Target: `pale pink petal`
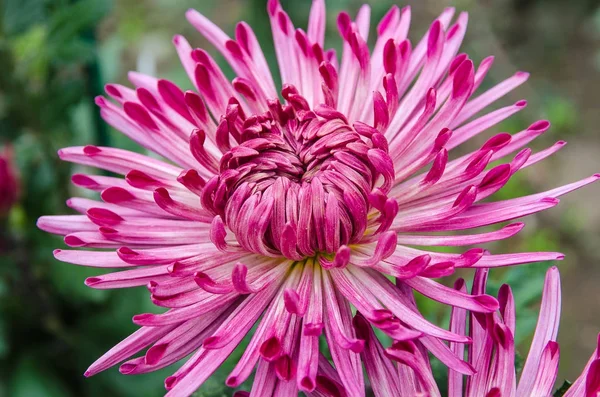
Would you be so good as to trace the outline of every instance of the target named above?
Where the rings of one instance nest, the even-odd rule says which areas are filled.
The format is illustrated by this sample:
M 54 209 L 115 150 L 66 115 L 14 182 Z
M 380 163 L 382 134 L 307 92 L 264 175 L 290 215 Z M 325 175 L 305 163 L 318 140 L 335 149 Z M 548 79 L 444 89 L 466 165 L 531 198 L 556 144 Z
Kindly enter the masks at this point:
M 549 341 L 555 341 L 557 337 L 559 322 L 561 303 L 560 281 L 557 267 L 551 267 L 548 271 L 545 279 L 544 288 L 538 321 L 532 343 L 523 368 L 518 386 L 517 393 L 521 395 L 531 394 L 536 378 L 536 373 L 544 350 Z

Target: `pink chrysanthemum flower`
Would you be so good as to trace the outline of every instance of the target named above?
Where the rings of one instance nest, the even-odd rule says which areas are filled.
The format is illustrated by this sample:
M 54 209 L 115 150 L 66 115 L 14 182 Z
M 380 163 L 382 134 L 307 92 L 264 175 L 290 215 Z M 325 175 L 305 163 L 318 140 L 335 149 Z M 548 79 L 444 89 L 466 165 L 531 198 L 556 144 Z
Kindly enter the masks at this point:
M 500 311 L 485 314 L 453 308 L 449 329 L 458 334 L 468 334 L 472 339 L 472 344 L 466 346 L 466 354 L 476 373 L 465 378 L 460 372 L 449 369 L 448 384 L 448 397 L 509 397 L 552 396 L 558 372 L 559 356 L 559 346 L 556 341 L 559 325 L 561 302 L 560 282 L 558 269 L 552 266 L 546 274 L 541 307 L 533 340 L 518 381 L 516 376 L 514 335 L 516 327 L 515 305 L 511 289 L 506 283 L 499 290 L 498 299 L 500 303 Z M 431 371 L 427 354 L 422 343 L 415 341 L 398 342 L 385 349 L 376 338 L 367 320 L 359 314 L 353 319 L 358 335 L 366 341 L 363 357 L 375 396 L 379 397 L 396 396 L 441 396 Z M 598 397 L 600 393 L 600 351 L 597 347 L 580 376 L 562 396 L 566 397 Z M 488 270 L 478 268 L 470 294 L 479 295 L 485 293 Z M 450 347 L 454 353 L 462 357 L 465 353 L 465 345 L 452 343 Z M 467 293 L 464 280 L 460 278 L 455 284 L 455 290 Z M 398 369 L 394 363 L 398 361 Z
M 411 9 L 393 7 L 378 25 L 375 48 L 368 50 L 369 6 L 363 6 L 354 20 L 344 12 L 337 19 L 344 45 L 340 63 L 334 51 L 324 49 L 325 1 L 314 0 L 307 32 L 296 28 L 276 0 L 267 3 L 283 87 L 277 89 L 256 37 L 247 23 L 237 24 L 234 40 L 193 9 L 186 17 L 223 55 L 238 76 L 230 83 L 207 51 L 192 48 L 182 36 L 174 37 L 175 48 L 197 91 L 184 92 L 171 82 L 131 72 L 130 78 L 136 89 L 107 84 L 106 91 L 113 101 L 97 98 L 104 120 L 164 160 L 114 148 L 90 146 L 61 149 L 61 159 L 106 170 L 126 176 L 73 175 L 75 185 L 100 192 L 102 202 L 75 197 L 67 204 L 82 215 L 43 217 L 38 222 L 42 229 L 65 236 L 66 245 L 104 250 L 56 250 L 58 260 L 86 266 L 129 269 L 86 279 L 87 286 L 100 289 L 147 286 L 156 305 L 170 309 L 162 314 L 139 314 L 132 320 L 142 327 L 95 362 L 85 374 L 91 376 L 149 347 L 145 354 L 121 364 L 121 373 L 136 374 L 162 368 L 194 353 L 165 383 L 170 395 L 190 395 L 216 370 L 256 323 L 257 328 L 226 384 L 237 388 L 256 369 L 252 395 L 296 395 L 299 390 L 321 396 L 338 382 L 349 396 L 365 395 L 361 356 L 366 341 L 352 327 L 352 308 L 395 341 L 416 340 L 454 371 L 473 375 L 474 369 L 443 342 L 468 343 L 471 338 L 433 325 L 421 316 L 412 298 L 413 289 L 444 304 L 486 314 L 499 308 L 496 298 L 457 291 L 430 280 L 466 267 L 484 268 L 563 258 L 559 253 L 490 254 L 479 248 L 457 255 L 408 247 L 473 245 L 507 238 L 521 230 L 523 223 L 510 224 L 496 231 L 464 235 L 434 235 L 499 223 L 556 206 L 558 196 L 598 179 L 597 175 L 544 193 L 503 201 L 478 203 L 500 189 L 515 172 L 545 158 L 564 146 L 564 141 L 536 154 L 521 148 L 548 129 L 549 122 L 539 121 L 517 134 L 498 133 L 476 151 L 450 160 L 447 152 L 524 108 L 524 101 L 475 117 L 481 110 L 527 80 L 522 71 L 479 95 L 474 95 L 494 60 L 488 57 L 476 68 L 466 54 L 457 55 L 468 21 L 463 12 L 452 25 L 454 9 L 446 9 L 432 24 L 425 37 L 413 46 L 407 38 Z M 319 339 L 324 331 L 335 372 L 319 348 Z M 487 166 L 516 153 L 506 164 Z
M 14 168 L 13 159 L 13 151 L 12 147 L 6 146 L 0 152 L 0 217 L 6 215 L 17 200 L 19 195 L 18 177 Z

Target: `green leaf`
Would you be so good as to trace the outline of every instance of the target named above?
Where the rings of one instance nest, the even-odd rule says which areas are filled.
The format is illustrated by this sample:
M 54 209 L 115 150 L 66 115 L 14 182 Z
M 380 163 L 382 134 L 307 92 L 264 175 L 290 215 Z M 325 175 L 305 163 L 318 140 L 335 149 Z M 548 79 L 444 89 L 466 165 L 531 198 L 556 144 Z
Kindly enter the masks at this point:
M 49 30 L 52 43 L 56 43 L 58 46 L 63 45 L 64 41 L 71 39 L 86 29 L 92 28 L 101 19 L 108 14 L 112 6 L 112 1 L 106 0 L 80 0 L 67 7 L 60 8 L 52 17 Z
M 564 381 L 560 388 L 559 387 L 553 395 L 553 397 L 562 397 L 568 390 L 571 387 L 572 383 L 567 380 L 564 380 Z
M 16 67 L 15 74 L 28 82 L 29 84 L 42 82 L 47 72 L 48 66 L 48 56 L 46 50 L 48 33 L 45 26 L 41 25 L 37 25 L 32 27 L 24 33 L 13 39 L 10 44 Z
M 3 0 L 2 15 L 4 30 L 8 35 L 11 35 L 21 33 L 28 29 L 32 25 L 40 23 L 45 19 L 46 15 L 44 7 L 44 0 Z
M 26 354 L 21 359 L 17 365 L 14 375 L 11 380 L 9 395 L 13 397 L 62 397 L 69 396 L 68 390 L 60 381 L 49 369 L 52 368 L 52 363 L 45 363 L 38 359 L 33 354 Z
M 88 40 L 84 40 L 77 38 L 75 38 L 58 47 L 57 48 L 52 55 L 54 62 L 59 66 L 63 64 L 68 64 L 74 62 L 89 62 L 93 60 L 96 54 L 94 43 Z
M 8 354 L 10 348 L 8 339 L 6 322 L 1 316 L 0 318 L 0 359 L 4 359 Z
M 561 136 L 574 132 L 579 118 L 576 106 L 568 100 L 560 97 L 550 97 L 547 104 L 545 106 L 545 112 L 548 118 L 552 120 L 552 128 L 553 134 L 558 134 L 559 130 Z
M 84 283 L 85 279 L 95 273 L 88 268 L 55 261 L 51 264 L 50 273 L 50 277 L 52 284 L 58 291 L 63 296 L 74 302 L 78 300 L 98 303 L 105 301 L 108 297 L 108 292 L 104 290 L 100 290 L 87 287 Z
M 517 374 L 521 372 L 524 366 L 525 361 L 523 357 L 519 352 L 515 352 L 515 362 L 514 360 L 515 371 Z

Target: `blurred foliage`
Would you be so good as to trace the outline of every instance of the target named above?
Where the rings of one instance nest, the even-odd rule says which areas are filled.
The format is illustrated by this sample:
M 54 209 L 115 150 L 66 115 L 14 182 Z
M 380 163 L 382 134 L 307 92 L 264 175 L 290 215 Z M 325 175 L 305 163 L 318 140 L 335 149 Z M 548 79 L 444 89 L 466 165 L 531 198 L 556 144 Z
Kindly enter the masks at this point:
M 143 288 L 135 290 L 103 291 L 86 288 L 82 281 L 93 272 L 88 269 L 58 262 L 52 258 L 52 249 L 62 246 L 62 240 L 37 230 L 34 223 L 40 215 L 66 213 L 65 201 L 69 196 L 86 194 L 71 187 L 68 183 L 74 167 L 57 159 L 56 152 L 60 147 L 87 144 L 113 145 L 133 150 L 141 150 L 126 138 L 107 127 L 100 119 L 93 102 L 107 81 L 125 82 L 127 70 L 142 66 L 185 87 L 189 83 L 170 46 L 170 37 L 177 32 L 187 34 L 194 45 L 206 45 L 184 22 L 185 9 L 192 6 L 211 16 L 230 33 L 237 19 L 244 19 L 254 27 L 270 65 L 274 68 L 276 64 L 263 0 L 235 1 L 141 0 L 1 0 L 0 6 L 0 144 L 13 143 L 22 180 L 22 198 L 7 218 L 0 220 L 0 396 L 30 397 L 45 396 L 159 396 L 163 394 L 162 381 L 175 369 L 169 368 L 147 375 L 124 377 L 115 368 L 88 380 L 81 375 L 90 363 L 135 329 L 130 317 L 135 313 L 156 311 Z M 537 319 L 539 296 L 547 264 L 535 264 L 514 269 L 493 271 L 490 277 L 490 293 L 495 294 L 503 282 L 511 284 L 517 299 L 518 323 L 517 341 L 526 344 Z M 554 90 L 543 86 L 542 98 L 532 110 L 502 123 L 499 130 L 515 132 L 530 124 L 533 117 L 549 117 L 553 120 L 552 138 L 578 133 L 580 112 L 577 105 Z M 560 219 L 561 231 L 530 227 L 508 242 L 490 244 L 489 249 L 496 252 L 555 250 L 565 234 L 572 235 L 578 230 L 578 214 L 569 213 Z M 540 0 L 516 1 L 498 1 L 496 12 L 506 11 L 507 18 L 499 18 L 491 23 L 518 55 L 525 44 L 521 42 L 522 32 L 515 36 L 516 27 L 531 25 L 519 22 L 544 2 Z M 222 382 L 243 350 L 241 346 L 196 395 L 201 396 L 226 396 L 232 393 Z M 329 2 L 327 41 L 340 49 L 335 25 L 335 13 L 343 9 L 357 10 L 362 0 L 333 0 Z M 506 198 L 528 194 L 536 190 L 526 176 L 518 174 L 495 197 Z M 433 12 L 442 8 L 436 1 L 416 7 L 414 29 L 419 35 L 426 30 Z M 281 0 L 298 26 L 306 26 L 310 1 Z M 552 30 L 551 51 L 540 49 L 537 56 L 547 62 L 558 62 L 561 48 L 570 45 L 568 40 Z M 489 55 L 485 38 L 494 34 L 488 33 L 467 39 L 466 48 L 476 61 Z M 582 1 L 572 6 L 574 18 L 592 18 L 600 33 L 600 13 L 591 2 Z M 430 300 L 417 298 L 427 318 L 447 324 L 449 312 Z M 393 1 L 371 1 L 373 19 L 381 18 Z M 564 16 L 563 10 L 553 1 L 540 24 Z M 478 10 L 475 1 L 458 1 L 460 8 Z M 497 76 L 506 76 L 513 72 L 504 63 Z M 495 84 L 501 77 L 493 77 L 483 85 Z M 231 77 L 231 69 L 222 63 L 227 74 Z

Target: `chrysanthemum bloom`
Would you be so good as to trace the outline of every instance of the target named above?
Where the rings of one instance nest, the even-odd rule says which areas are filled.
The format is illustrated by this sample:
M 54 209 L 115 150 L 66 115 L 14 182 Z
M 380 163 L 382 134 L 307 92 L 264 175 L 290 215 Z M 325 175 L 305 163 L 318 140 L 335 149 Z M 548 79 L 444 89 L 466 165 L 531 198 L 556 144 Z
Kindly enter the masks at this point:
M 523 397 L 552 396 L 558 371 L 559 357 L 559 346 L 556 341 L 559 325 L 561 298 L 559 273 L 557 267 L 551 267 L 546 274 L 541 307 L 533 340 L 518 381 L 516 376 L 514 335 L 516 327 L 516 317 L 514 300 L 511 288 L 506 284 L 500 288 L 498 298 L 501 307 L 498 312 L 484 314 L 453 308 L 450 329 L 457 334 L 468 334 L 472 339 L 472 343 L 466 347 L 466 356 L 476 372 L 473 376 L 465 376 L 449 368 L 448 397 L 503 397 L 512 396 Z M 353 319 L 358 335 L 366 341 L 363 357 L 375 396 L 407 396 L 422 395 L 432 397 L 441 395 L 432 374 L 427 355 L 421 342 L 410 341 L 398 342 L 386 349 L 379 343 L 366 319 L 359 314 Z M 579 378 L 565 392 L 564 397 L 598 397 L 600 393 L 600 351 L 597 347 Z M 476 273 L 470 294 L 479 295 L 486 291 L 487 270 L 479 269 Z M 450 346 L 453 352 L 462 357 L 465 353 L 465 345 L 453 343 Z M 459 279 L 455 284 L 455 290 L 466 293 L 465 280 Z M 397 370 L 394 362 L 399 362 Z
M 156 305 L 170 309 L 162 314 L 139 314 L 132 320 L 142 327 L 95 362 L 85 374 L 91 376 L 149 347 L 145 354 L 121 364 L 121 373 L 138 374 L 165 367 L 192 353 L 192 357 L 165 382 L 170 395 L 190 395 L 213 373 L 256 323 L 257 329 L 226 383 L 236 388 L 256 370 L 252 395 L 296 395 L 298 390 L 319 394 L 335 386 L 334 371 L 318 348 L 323 332 L 341 384 L 349 396 L 365 395 L 361 358 L 366 343 L 352 328 L 352 306 L 371 324 L 397 341 L 417 340 L 452 370 L 472 375 L 473 367 L 453 352 L 445 342 L 468 343 L 471 338 L 432 325 L 420 315 L 412 299 L 413 289 L 437 301 L 476 312 L 489 313 L 499 309 L 496 298 L 459 292 L 431 280 L 466 267 L 484 268 L 563 258 L 560 253 L 520 253 L 492 255 L 479 248 L 458 255 L 408 247 L 472 245 L 507 238 L 521 230 L 523 223 L 511 224 L 492 232 L 455 236 L 447 232 L 490 225 L 551 208 L 559 202 L 556 197 L 595 180 L 596 176 L 540 194 L 503 201 L 478 203 L 500 189 L 517 170 L 533 165 L 563 147 L 564 141 L 536 154 L 521 148 L 548 129 L 550 123 L 540 120 L 518 134 L 497 133 L 475 152 L 450 160 L 447 152 L 525 107 L 525 100 L 478 117 L 474 115 L 528 79 L 522 71 L 479 95 L 474 95 L 494 60 L 487 57 L 476 69 L 466 54 L 457 54 L 466 29 L 467 15 L 462 13 L 452 25 L 454 9 L 446 9 L 432 24 L 425 37 L 413 46 L 407 38 L 411 9 L 393 7 L 378 25 L 376 46 L 368 50 L 369 6 L 362 7 L 354 20 L 344 12 L 337 19 L 344 46 L 340 60 L 333 50 L 324 50 L 325 1 L 314 0 L 307 32 L 296 28 L 276 0 L 267 4 L 283 88 L 277 89 L 256 37 L 247 23 L 238 23 L 233 39 L 196 11 L 190 10 L 186 17 L 220 52 L 238 76 L 230 83 L 207 51 L 192 48 L 181 35 L 174 38 L 176 50 L 197 91 L 184 92 L 171 82 L 131 72 L 130 78 L 136 89 L 107 84 L 106 93 L 113 99 L 97 98 L 104 120 L 164 160 L 113 148 L 90 146 L 61 149 L 61 159 L 110 171 L 126 178 L 74 174 L 75 185 L 100 192 L 102 202 L 73 197 L 67 204 L 82 215 L 40 218 L 41 229 L 64 235 L 67 246 L 105 249 L 101 250 L 55 250 L 58 260 L 86 266 L 133 269 L 88 278 L 85 284 L 97 289 L 147 286 Z M 514 155 L 507 163 L 488 167 L 493 162 Z
M 13 159 L 13 151 L 12 147 L 6 146 L 0 152 L 0 217 L 6 215 L 16 201 L 17 201 L 19 188 L 18 187 L 18 179 L 14 168 Z

